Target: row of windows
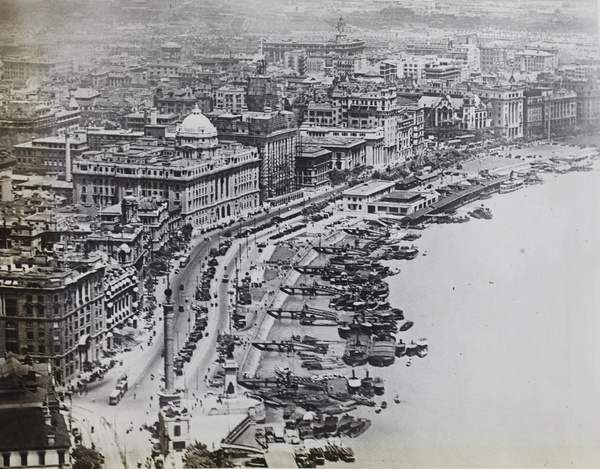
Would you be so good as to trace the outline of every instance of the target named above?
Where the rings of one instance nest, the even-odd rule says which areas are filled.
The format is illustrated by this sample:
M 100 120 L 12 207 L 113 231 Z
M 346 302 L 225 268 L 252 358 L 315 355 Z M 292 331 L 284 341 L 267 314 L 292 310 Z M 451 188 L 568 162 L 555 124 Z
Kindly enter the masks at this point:
M 21 464 L 15 464 L 15 466 L 26 466 L 30 465 L 34 466 L 38 465 L 42 466 L 46 465 L 46 451 L 37 451 L 37 457 L 34 457 L 34 453 L 20 452 L 18 460 Z M 15 461 L 11 461 L 11 453 L 3 453 L 2 456 L 3 467 L 11 467 L 11 463 Z M 65 451 L 58 451 L 58 465 L 65 465 Z

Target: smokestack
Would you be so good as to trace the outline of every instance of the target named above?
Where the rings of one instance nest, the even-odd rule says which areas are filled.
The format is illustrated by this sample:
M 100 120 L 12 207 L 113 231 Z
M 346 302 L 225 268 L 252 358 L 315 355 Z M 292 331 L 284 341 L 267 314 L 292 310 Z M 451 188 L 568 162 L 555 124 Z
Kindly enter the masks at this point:
M 72 170 L 71 155 L 70 142 L 69 135 L 65 133 L 65 181 L 67 182 L 71 182 L 72 176 L 71 178 Z

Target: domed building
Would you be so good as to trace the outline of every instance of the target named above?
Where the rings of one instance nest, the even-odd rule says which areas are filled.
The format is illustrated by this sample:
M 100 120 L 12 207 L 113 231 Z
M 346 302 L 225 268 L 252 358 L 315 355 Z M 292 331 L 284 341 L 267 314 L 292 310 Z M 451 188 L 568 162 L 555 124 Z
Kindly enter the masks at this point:
M 178 127 L 176 133 L 176 155 L 185 159 L 202 159 L 206 160 L 211 159 L 215 156 L 219 145 L 217 130 L 207 117 L 203 115 L 197 106 L 196 106 L 192 113 L 188 115 Z
M 83 157 L 73 162 L 74 203 L 91 204 L 104 207 L 122 202 L 128 207 L 128 196 L 168 201 L 169 227 L 171 232 L 188 223 L 199 231 L 227 224 L 241 216 L 258 209 L 260 202 L 259 175 L 261 162 L 258 149 L 235 142 L 219 142 L 216 128 L 196 107 L 176 129 L 175 144 L 146 138 L 132 143 L 108 146 L 96 151 L 87 152 Z M 107 193 L 109 198 L 99 196 Z

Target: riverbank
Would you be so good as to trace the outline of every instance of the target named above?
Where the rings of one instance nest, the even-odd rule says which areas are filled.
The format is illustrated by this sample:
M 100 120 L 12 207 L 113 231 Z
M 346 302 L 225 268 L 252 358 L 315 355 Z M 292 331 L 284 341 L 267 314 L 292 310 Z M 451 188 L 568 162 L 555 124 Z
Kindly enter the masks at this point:
M 597 172 L 547 176 L 546 183 L 509 194 L 497 195 L 485 203 L 495 212 L 493 221 L 474 220 L 467 224 L 434 226 L 424 232 L 418 246 L 429 255 L 397 264 L 404 272 L 390 279 L 390 303 L 407 311 L 415 321 L 413 336 L 429 337 L 430 356 L 410 367 L 396 366 L 384 369 L 388 402 L 396 391 L 403 401 L 378 414 L 366 408 L 357 412 L 373 420 L 373 425 L 363 436 L 348 443 L 356 450 L 356 467 L 540 467 L 564 467 L 569 460 L 576 461 L 575 467 L 591 467 L 600 445 L 591 435 L 599 434 L 596 420 L 582 410 L 590 408 L 595 419 L 600 413 L 585 385 L 599 392 L 600 386 L 582 371 L 583 367 L 598 377 L 598 363 L 589 363 L 589 356 L 600 356 L 584 324 L 598 325 L 590 316 L 600 302 L 593 294 L 600 257 L 589 245 L 591 239 L 600 239 L 594 222 L 583 227 L 582 221 L 596 220 L 586 199 L 600 200 L 591 179 L 599 177 Z M 573 258 L 572 243 L 583 250 Z M 274 335 L 290 331 L 283 323 Z M 572 329 L 574 313 L 578 325 Z M 287 362 L 298 368 L 293 358 Z
M 600 302 L 597 281 L 600 275 L 599 227 L 594 207 L 600 202 L 598 171 L 545 176 L 545 183 L 509 194 L 497 195 L 486 201 L 495 216 L 492 221 L 478 220 L 462 225 L 435 225 L 424 231 L 418 246 L 429 254 L 406 265 L 391 287 L 390 303 L 418 313 L 413 330 L 429 339 L 430 351 L 426 361 L 386 376 L 386 387 L 398 389 L 404 402 L 375 418 L 372 430 L 354 443 L 358 462 L 364 467 L 594 467 L 600 456 L 600 408 L 595 397 L 600 390 L 600 349 L 594 335 L 600 324 L 597 312 Z

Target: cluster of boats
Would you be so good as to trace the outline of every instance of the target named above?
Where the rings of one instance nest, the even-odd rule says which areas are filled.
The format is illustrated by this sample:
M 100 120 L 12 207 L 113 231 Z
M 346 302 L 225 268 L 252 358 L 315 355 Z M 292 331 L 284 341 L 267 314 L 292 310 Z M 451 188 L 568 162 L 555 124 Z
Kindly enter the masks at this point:
M 420 357 L 426 356 L 428 352 L 428 346 L 425 338 L 405 344 L 402 339 L 396 340 L 393 335 L 385 333 L 374 335 L 370 335 L 360 332 L 354 332 L 347 339 L 345 351 L 343 358 L 344 363 L 350 366 L 359 366 L 368 363 L 374 366 L 387 366 L 391 365 L 395 362 L 395 358 L 405 356 L 411 357 L 416 355 Z
M 328 443 L 323 447 L 315 446 L 308 448 L 296 448 L 294 456 L 297 467 L 302 468 L 313 468 L 319 465 L 324 465 L 326 460 L 334 462 L 340 460 L 344 462 L 354 462 L 355 460 L 353 449 L 334 443 Z M 362 427 L 366 427 L 370 426 L 370 421 L 363 419 L 356 423 Z M 367 429 L 365 428 L 359 432 L 363 432 Z

